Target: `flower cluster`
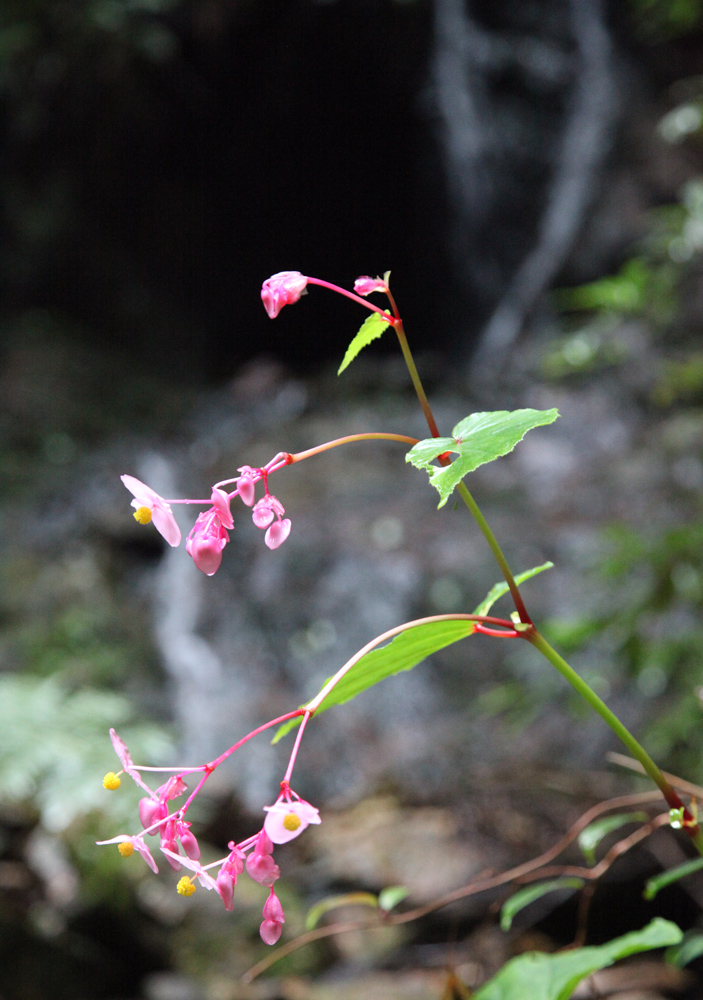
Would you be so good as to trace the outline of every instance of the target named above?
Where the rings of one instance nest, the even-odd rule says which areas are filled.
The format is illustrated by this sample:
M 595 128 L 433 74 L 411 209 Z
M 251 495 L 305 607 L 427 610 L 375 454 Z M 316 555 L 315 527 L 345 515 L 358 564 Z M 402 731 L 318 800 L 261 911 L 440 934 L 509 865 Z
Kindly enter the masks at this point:
M 139 802 L 139 817 L 144 830 L 134 835 L 122 834 L 98 843 L 102 845 L 116 844 L 122 857 L 130 857 L 136 850 L 156 874 L 158 868 L 145 838 L 149 836 L 160 838 L 159 849 L 175 872 L 185 868 L 194 874 L 181 876 L 176 888 L 179 895 L 190 896 L 195 892 L 195 879 L 204 888 L 217 891 L 227 911 L 233 910 L 233 898 L 238 876 L 245 872 L 254 881 L 270 890 L 264 906 L 260 934 L 266 944 L 273 945 L 279 940 L 285 918 L 282 906 L 273 889 L 273 884 L 280 876 L 280 869 L 273 859 L 274 848 L 295 838 L 310 825 L 321 823 L 318 810 L 293 792 L 287 780 L 281 781 L 281 791 L 275 803 L 265 808 L 266 816 L 261 830 L 238 844 L 230 840 L 226 856 L 206 865 L 202 865 L 200 848 L 185 815 L 190 804 L 218 762 L 175 773 L 157 789 L 152 790 L 141 777 L 141 768 L 135 766 L 125 744 L 113 728 L 109 736 L 124 770 L 146 794 Z M 203 776 L 195 790 L 180 809 L 171 812 L 170 802 L 182 796 L 188 790 L 182 775 L 201 772 Z M 112 771 L 104 779 L 104 787 L 113 790 L 120 786 L 119 776 Z
M 270 549 L 277 549 L 290 534 L 291 524 L 280 501 L 268 491 L 268 474 L 288 463 L 290 456 L 282 452 L 263 468 L 240 467 L 238 477 L 214 485 L 209 500 L 184 499 L 166 500 L 149 487 L 134 477 L 126 474 L 121 477 L 123 484 L 133 495 L 132 505 L 135 509 L 134 517 L 141 524 L 152 522 L 165 540 L 173 547 L 180 545 L 181 533 L 172 511 L 171 504 L 210 504 L 208 508 L 199 514 L 186 540 L 186 550 L 200 570 L 211 577 L 220 566 L 224 548 L 234 527 L 230 504 L 237 495 L 247 507 L 252 508 L 252 520 L 259 529 L 266 529 L 265 542 Z M 255 486 L 258 481 L 263 481 L 265 493 L 259 501 L 255 503 Z M 223 487 L 234 484 L 235 489 L 228 493 Z

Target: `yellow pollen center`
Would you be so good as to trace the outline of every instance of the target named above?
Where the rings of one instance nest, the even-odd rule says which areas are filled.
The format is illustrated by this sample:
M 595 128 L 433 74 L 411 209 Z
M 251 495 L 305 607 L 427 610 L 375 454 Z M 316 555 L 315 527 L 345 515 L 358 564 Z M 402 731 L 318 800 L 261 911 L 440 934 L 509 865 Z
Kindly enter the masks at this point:
M 121 781 L 119 777 L 113 772 L 108 772 L 103 779 L 103 787 L 108 790 L 115 790 L 120 787 Z
M 196 890 L 196 887 L 191 880 L 187 876 L 183 876 L 177 884 L 176 889 L 177 893 L 186 897 L 192 896 Z
M 134 513 L 134 517 L 137 522 L 143 525 L 150 523 L 152 519 L 152 512 L 150 508 L 146 506 L 139 506 Z
M 134 848 L 132 842 L 125 841 L 118 844 L 118 850 L 121 856 L 125 858 L 129 857 L 133 854 Z
M 301 819 L 295 812 L 288 812 L 285 816 L 282 822 L 285 829 L 292 832 L 298 829 L 301 825 Z

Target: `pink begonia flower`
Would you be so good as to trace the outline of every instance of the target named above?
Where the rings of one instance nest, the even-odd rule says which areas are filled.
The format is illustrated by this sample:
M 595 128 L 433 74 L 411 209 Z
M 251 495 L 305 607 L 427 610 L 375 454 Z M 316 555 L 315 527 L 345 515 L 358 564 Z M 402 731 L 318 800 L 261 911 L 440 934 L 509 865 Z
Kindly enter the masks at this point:
M 213 506 L 209 510 L 198 515 L 194 526 L 186 539 L 186 551 L 192 557 L 196 567 L 208 576 L 214 575 L 221 563 L 222 551 L 229 540 L 229 535 L 222 523 L 217 509 Z M 230 525 L 232 521 L 230 513 L 229 518 Z
M 161 823 L 167 816 L 169 811 L 167 802 L 178 797 L 187 790 L 187 786 L 179 775 L 175 775 L 170 778 L 154 792 L 150 792 L 150 796 L 141 799 L 138 805 L 139 816 L 144 828 L 149 830 L 149 834 L 153 835 L 157 833 Z
M 230 912 L 233 908 L 233 895 L 238 875 L 244 870 L 245 862 L 245 854 L 231 841 L 228 846 L 232 850 L 229 856 L 224 862 L 216 878 L 217 887 L 226 909 Z
M 161 847 L 162 851 L 170 862 L 175 862 L 190 870 L 196 873 L 200 884 L 208 890 L 217 889 L 217 883 L 198 861 L 185 858 L 175 854 L 168 848 Z
M 211 499 L 214 508 L 224 529 L 232 530 L 234 526 L 230 508 L 230 497 L 226 492 L 219 488 L 213 487 Z
M 274 844 L 262 828 L 253 852 L 246 858 L 246 866 L 247 874 L 255 881 L 265 886 L 271 886 L 280 876 L 280 869 L 275 863 L 272 856 Z
M 297 302 L 306 289 L 308 278 L 297 271 L 286 271 L 275 274 L 263 282 L 261 296 L 266 311 L 270 318 L 276 318 L 283 306 Z
M 133 766 L 133 762 L 125 743 L 112 727 L 109 731 L 109 733 L 112 744 L 125 772 L 134 780 L 137 785 L 147 792 L 151 797 L 152 793 L 148 785 L 144 782 L 139 773 Z
M 356 279 L 354 286 L 354 290 L 358 295 L 367 296 L 376 291 L 387 291 L 387 285 L 381 278 L 372 278 L 368 276 L 363 276 Z
M 126 488 L 133 494 L 134 498 L 132 505 L 136 510 L 135 517 L 142 523 L 148 523 L 148 520 L 153 520 L 154 525 L 171 547 L 179 546 L 181 538 L 181 533 L 168 503 L 153 490 L 134 477 L 122 474 L 121 479 Z M 146 515 L 143 520 L 139 515 L 143 507 L 150 512 L 150 516 Z
M 260 926 L 260 935 L 265 944 L 274 945 L 280 938 L 285 917 L 283 909 L 279 900 L 271 887 L 270 895 L 263 907 L 263 914 L 264 920 Z
M 280 801 L 269 807 L 263 807 L 268 814 L 264 823 L 264 830 L 274 844 L 284 844 L 298 836 L 311 824 L 319 824 L 321 820 L 319 814 L 319 810 L 304 800 L 290 802 Z
M 248 466 L 244 466 L 237 470 L 243 475 L 237 480 L 237 493 L 245 504 L 250 507 L 253 505 L 255 497 L 255 483 L 254 474 L 255 470 Z
M 168 814 L 168 806 L 166 802 L 149 797 L 144 797 L 139 801 L 138 808 L 140 821 L 145 830 L 149 829 L 150 835 L 155 835 L 158 831 L 158 827 L 152 830 L 150 828 L 161 821 L 165 819 Z
M 142 838 L 138 836 L 118 835 L 112 839 L 95 843 L 99 846 L 129 842 L 138 852 L 142 856 L 154 873 L 158 873 L 158 868 L 154 860 L 148 847 Z
M 279 500 L 271 494 L 267 494 L 253 506 L 252 518 L 255 525 L 261 529 L 268 528 L 265 537 L 265 543 L 271 550 L 275 550 L 286 540 L 290 533 L 291 527 L 290 519 L 281 517 L 286 512 Z M 272 525 L 275 516 L 277 520 Z

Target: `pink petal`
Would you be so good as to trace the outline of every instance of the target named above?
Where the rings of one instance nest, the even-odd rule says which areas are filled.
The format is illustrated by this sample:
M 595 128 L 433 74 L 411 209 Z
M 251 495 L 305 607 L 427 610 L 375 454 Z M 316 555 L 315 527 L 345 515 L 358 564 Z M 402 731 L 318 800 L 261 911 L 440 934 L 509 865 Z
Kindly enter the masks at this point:
M 152 518 L 154 525 L 170 546 L 176 547 L 180 544 L 181 538 L 181 532 L 170 509 L 169 505 L 159 498 L 159 503 L 152 506 Z
M 267 920 L 272 920 L 282 924 L 285 922 L 285 915 L 280 901 L 272 888 L 270 894 L 263 907 L 263 917 Z
M 290 519 L 286 518 L 277 521 L 268 528 L 265 537 L 265 544 L 272 550 L 276 549 L 286 540 L 290 533 L 291 529 L 291 523 Z
M 216 881 L 216 887 L 223 901 L 226 910 L 232 911 L 233 907 L 233 897 L 235 885 L 235 880 L 229 872 L 222 867 L 218 875 Z
M 270 502 L 270 498 L 266 497 L 260 500 L 253 508 L 252 513 L 252 518 L 255 525 L 261 529 L 266 528 L 273 520 L 275 516 Z
M 308 279 L 297 271 L 284 271 L 273 275 L 263 283 L 261 293 L 262 302 L 270 318 L 275 318 L 283 306 L 297 302 L 305 290 Z
M 368 276 L 363 276 L 355 280 L 354 287 L 354 291 L 359 295 L 366 296 L 376 291 L 387 291 L 387 285 L 379 278 L 372 278 Z
M 267 886 L 271 886 L 280 876 L 280 868 L 275 863 L 272 856 L 267 854 L 258 854 L 254 853 L 249 855 L 246 862 L 246 870 L 250 878 L 262 885 Z
M 245 474 L 240 477 L 237 482 L 237 490 L 238 494 L 242 500 L 247 506 L 251 507 L 254 502 L 255 494 L 255 484 L 253 479 L 249 476 Z
M 213 487 L 211 500 L 223 527 L 229 530 L 233 530 L 234 526 L 230 508 L 230 499 L 227 493 L 218 488 Z
M 260 935 L 264 943 L 268 945 L 272 945 L 276 944 L 280 937 L 282 932 L 282 924 L 276 921 L 270 920 L 264 920 L 260 926 Z

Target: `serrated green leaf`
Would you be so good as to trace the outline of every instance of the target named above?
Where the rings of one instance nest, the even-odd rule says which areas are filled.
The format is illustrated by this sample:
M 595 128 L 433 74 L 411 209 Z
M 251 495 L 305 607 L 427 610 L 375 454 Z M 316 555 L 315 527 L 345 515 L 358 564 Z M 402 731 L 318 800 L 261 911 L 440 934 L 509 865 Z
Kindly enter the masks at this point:
M 338 370 L 338 376 L 342 373 L 361 351 L 365 347 L 383 334 L 390 324 L 383 319 L 380 314 L 374 311 L 366 319 L 348 347 L 343 360 Z
M 504 581 L 495 584 L 484 600 L 478 605 L 473 613 L 479 615 L 488 615 L 493 605 L 500 597 L 509 592 L 508 584 Z M 515 581 L 519 585 L 538 574 L 548 569 L 553 568 L 554 564 L 549 560 L 543 564 L 523 572 L 515 577 Z
M 385 912 L 389 912 L 409 895 L 410 890 L 404 886 L 397 885 L 384 888 L 379 894 L 378 901 L 379 908 Z
M 617 814 L 603 817 L 595 821 L 582 830 L 578 837 L 578 844 L 588 864 L 592 865 L 596 864 L 595 849 L 599 842 L 610 833 L 629 823 L 644 822 L 649 818 L 645 812 L 633 812 L 625 814 Z
M 583 879 L 575 877 L 563 877 L 528 886 L 518 891 L 506 901 L 501 909 L 500 924 L 502 930 L 506 931 L 510 929 L 513 920 L 517 913 L 536 900 L 549 893 L 566 889 L 573 890 L 582 889 L 585 883 Z
M 686 932 L 683 940 L 678 944 L 668 948 L 665 954 L 665 961 L 669 964 L 681 968 L 703 955 L 703 933 L 696 931 Z
M 439 508 L 444 505 L 455 488 L 467 474 L 479 467 L 511 452 L 529 430 L 552 423 L 560 416 L 556 409 L 540 411 L 532 409 L 522 409 L 514 411 L 497 411 L 476 413 L 469 416 L 455 426 L 450 437 L 425 439 L 417 443 L 406 456 L 406 461 L 418 468 L 428 471 L 431 484 L 439 491 L 440 499 Z M 444 452 L 455 452 L 459 455 L 449 466 L 439 467 L 432 464 Z
M 391 642 L 379 649 L 373 649 L 359 660 L 340 681 L 316 711 L 317 715 L 335 705 L 343 704 L 383 680 L 399 672 L 411 669 L 435 652 L 466 637 L 475 631 L 475 623 L 465 620 L 446 621 L 425 623 L 411 628 L 395 637 Z M 301 723 L 299 717 L 287 721 L 277 731 L 271 743 L 276 743 L 285 735 Z
M 646 900 L 653 900 L 658 893 L 662 889 L 679 880 L 702 869 L 703 869 L 703 857 L 699 857 L 691 860 L 658 875 L 650 879 L 646 882 L 643 896 Z
M 586 947 L 555 954 L 527 953 L 511 960 L 487 983 L 477 991 L 473 1000 L 569 1000 L 578 983 L 588 975 L 632 954 L 677 944 L 683 937 L 681 930 L 674 923 L 656 917 L 647 927 L 615 939 L 603 945 Z
M 313 930 L 323 915 L 329 911 L 340 907 L 353 905 L 379 908 L 379 898 L 371 893 L 355 892 L 323 899 L 310 909 L 305 920 L 305 931 Z

